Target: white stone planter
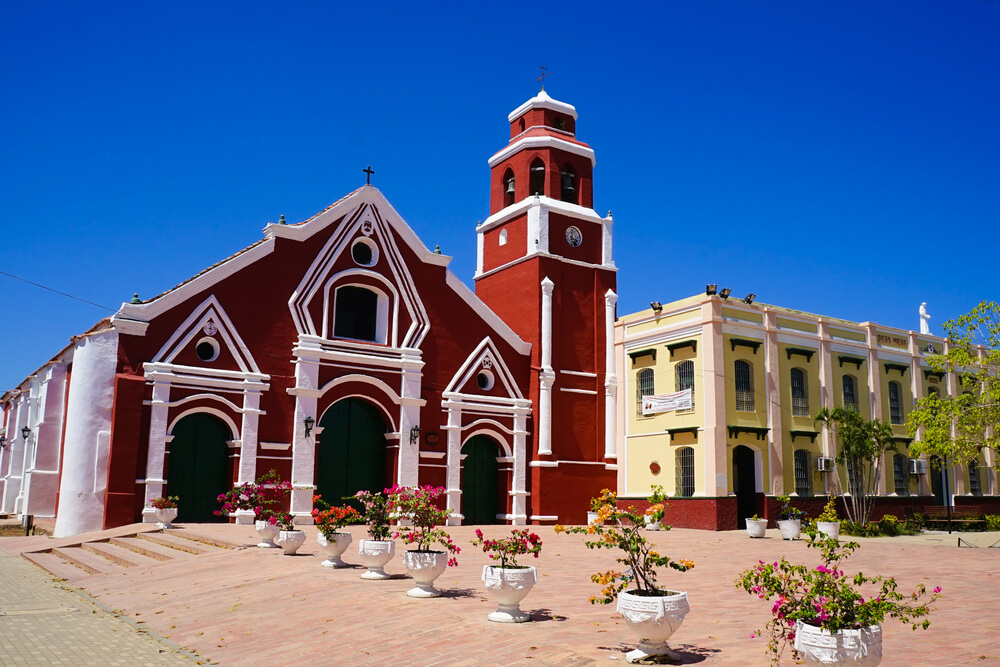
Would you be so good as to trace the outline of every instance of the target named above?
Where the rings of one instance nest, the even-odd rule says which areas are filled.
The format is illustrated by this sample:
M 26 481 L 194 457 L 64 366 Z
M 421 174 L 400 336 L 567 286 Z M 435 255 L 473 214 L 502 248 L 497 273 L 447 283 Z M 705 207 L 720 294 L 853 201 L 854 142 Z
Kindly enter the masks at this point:
M 783 539 L 788 540 L 792 540 L 798 538 L 801 533 L 801 519 L 796 519 L 794 520 L 778 520 L 777 524 Z
M 797 626 L 794 646 L 805 664 L 826 667 L 837 665 L 849 665 L 853 667 L 874 667 L 880 663 L 882 658 L 882 635 L 880 626 L 872 626 L 860 629 L 845 629 L 832 634 L 828 631 L 799 622 Z
M 662 525 L 661 521 L 654 521 L 652 517 L 648 515 L 643 515 L 646 530 L 657 531 L 662 530 Z
M 639 638 L 639 643 L 636 649 L 626 654 L 626 662 L 633 663 L 654 656 L 666 656 L 672 660 L 679 660 L 681 656 L 668 648 L 667 641 L 680 626 L 689 610 L 688 598 L 686 592 L 671 592 L 667 595 L 657 596 L 640 595 L 633 591 L 619 593 L 617 601 L 617 611 L 621 613 L 626 624 Z
M 289 531 L 281 530 L 278 535 L 275 541 L 283 550 L 284 555 L 294 555 L 306 540 L 306 533 L 302 530 L 293 530 Z
M 830 538 L 835 539 L 839 539 L 841 525 L 839 521 L 834 522 L 817 522 L 817 530 Z
M 335 568 L 346 567 L 347 565 L 341 558 L 342 555 L 353 541 L 353 536 L 349 533 L 342 533 L 338 532 L 334 533 L 328 538 L 321 531 L 317 535 L 317 542 L 322 548 L 326 558 L 321 564 L 322 566 Z
M 598 520 L 598 512 L 588 511 L 587 514 L 587 521 L 588 525 L 592 524 Z
M 257 546 L 263 548 L 276 548 L 278 545 L 274 543 L 274 538 L 277 537 L 279 530 L 277 526 L 265 520 L 257 520 L 254 525 L 261 541 Z
M 407 551 L 403 553 L 402 563 L 416 584 L 414 588 L 407 591 L 407 595 L 411 597 L 424 598 L 439 597 L 442 593 L 433 586 L 433 582 L 446 570 L 449 558 L 449 553 L 440 551 Z
M 384 566 L 393 558 L 395 551 L 394 540 L 373 540 L 361 539 L 359 543 L 359 559 L 368 570 L 360 577 L 364 579 L 382 580 L 392 578 L 384 570 Z
M 488 592 L 498 603 L 497 610 L 488 615 L 488 620 L 503 623 L 519 623 L 529 621 L 531 616 L 520 609 L 519 604 L 530 591 L 537 581 L 537 575 L 535 567 L 517 568 L 503 568 L 486 565 L 483 569 L 482 580 Z
M 768 520 L 766 519 L 759 519 L 755 520 L 750 518 L 745 519 L 748 536 L 752 538 L 761 538 L 765 536 Z
M 178 508 L 174 507 L 175 508 L 170 508 L 156 509 L 155 512 L 158 523 L 158 527 L 162 529 L 172 529 L 173 527 L 171 522 L 176 519 L 178 512 Z

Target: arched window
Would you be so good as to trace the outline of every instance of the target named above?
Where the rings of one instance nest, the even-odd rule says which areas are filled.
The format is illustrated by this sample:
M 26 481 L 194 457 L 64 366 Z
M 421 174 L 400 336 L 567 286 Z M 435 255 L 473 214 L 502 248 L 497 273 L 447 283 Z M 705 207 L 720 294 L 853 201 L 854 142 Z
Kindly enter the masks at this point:
M 534 195 L 544 195 L 545 175 L 545 166 L 543 162 L 540 158 L 536 158 L 530 165 L 529 184 L 529 194 Z
M 694 449 L 691 447 L 683 447 L 676 451 L 675 467 L 676 479 L 675 477 L 676 487 L 675 495 L 682 497 L 689 497 L 693 496 L 695 488 L 694 475 Z
M 694 362 L 689 360 L 680 362 L 675 365 L 676 391 L 680 392 L 690 388 L 692 392 L 692 411 L 694 408 L 694 391 L 695 387 L 694 370 Z M 686 410 L 682 412 L 690 412 Z
M 849 410 L 858 411 L 857 390 L 857 382 L 854 376 L 846 374 L 843 378 L 843 407 Z
M 498 246 L 502 246 L 506 245 L 508 237 L 508 233 L 506 229 L 502 229 L 500 233 L 498 239 Z
M 346 338 L 377 342 L 378 324 L 378 293 L 360 286 L 348 285 L 337 289 L 335 297 L 334 337 Z
M 934 387 L 928 387 L 927 390 L 927 397 L 935 396 L 940 398 L 940 394 L 938 389 Z
M 792 368 L 791 374 L 792 412 L 794 416 L 809 417 L 808 396 L 806 381 L 806 372 L 799 368 Z
M 654 388 L 654 371 L 650 367 L 639 371 L 637 375 L 637 416 L 642 417 L 643 413 L 642 406 L 644 397 L 655 393 Z
M 522 117 L 519 121 L 519 132 L 524 132 L 526 127 L 524 118 Z
M 796 493 L 802 497 L 810 497 L 813 495 L 809 465 L 810 456 L 808 450 L 799 449 L 794 451 L 794 470 Z
M 982 492 L 979 479 L 978 470 L 978 461 L 974 459 L 967 463 L 969 479 L 969 492 L 974 496 L 981 496 Z
M 508 168 L 505 173 L 503 178 L 504 200 L 504 206 L 509 206 L 515 203 L 515 178 L 512 170 Z
M 736 360 L 734 366 L 736 398 L 736 410 L 743 412 L 754 412 L 754 393 L 752 371 L 752 367 L 750 363 L 744 360 Z
M 908 477 L 908 457 L 899 453 L 893 454 L 893 476 L 895 493 L 899 496 L 905 496 L 909 495 Z
M 903 424 L 903 415 L 901 395 L 901 387 L 899 383 L 891 380 L 888 385 L 890 416 L 890 423 L 894 425 L 899 425 Z
M 564 165 L 561 171 L 561 201 L 572 203 L 577 203 L 576 173 L 570 165 Z

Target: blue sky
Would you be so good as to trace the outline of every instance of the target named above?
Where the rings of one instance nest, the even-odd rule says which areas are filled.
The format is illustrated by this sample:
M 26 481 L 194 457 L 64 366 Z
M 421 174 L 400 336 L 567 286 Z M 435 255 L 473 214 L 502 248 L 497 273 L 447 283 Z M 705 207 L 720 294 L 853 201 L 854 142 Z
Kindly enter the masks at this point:
M 336 3 L 332 2 L 4 3 L 0 8 L 0 205 L 5 218 L 0 270 L 114 309 L 136 292 L 150 298 L 261 237 L 261 227 L 282 215 L 299 222 L 364 183 L 363 166 L 375 168 L 374 182 L 430 248 L 439 243 L 459 277 L 471 284 L 475 261 L 475 224 L 488 216 L 489 156 L 508 142 L 507 114 L 536 92 L 540 64 L 551 69 L 546 91 L 579 109 L 577 135 L 596 149 L 595 209 L 614 212 L 621 314 L 694 294 L 710 281 L 765 302 L 848 319 L 917 329 L 919 302 L 927 301 L 933 329 L 999 294 L 995 253 L 1000 241 L 1000 4 L 995 0 L 889 0 L 843 3 L 671 0 L 659 3 L 580 2 L 521 10 L 495 3 Z M 108 312 L 0 275 L 0 391 L 11 388 Z

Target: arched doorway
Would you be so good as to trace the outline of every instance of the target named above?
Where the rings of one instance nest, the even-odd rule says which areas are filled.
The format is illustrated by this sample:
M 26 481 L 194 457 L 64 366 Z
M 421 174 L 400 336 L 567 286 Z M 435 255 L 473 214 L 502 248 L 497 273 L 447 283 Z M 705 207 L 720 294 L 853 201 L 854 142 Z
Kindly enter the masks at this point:
M 194 413 L 181 418 L 173 428 L 169 452 L 166 495 L 179 497 L 177 522 L 219 522 L 228 520 L 213 513 L 221 507 L 217 497 L 232 488 L 231 477 L 227 464 L 229 453 L 227 441 L 233 438 L 229 428 L 222 420 L 208 413 Z
M 472 525 L 496 524 L 498 511 L 497 492 L 498 467 L 497 463 L 498 447 L 493 439 L 485 435 L 477 435 L 466 442 L 461 451 L 464 456 L 461 473 L 462 505 L 463 525 Z
M 733 487 L 737 500 L 737 528 L 744 526 L 743 519 L 752 517 L 757 512 L 756 503 L 756 471 L 754 450 L 743 445 L 738 445 L 733 450 Z
M 946 498 L 948 494 L 946 477 L 947 471 L 939 456 L 932 456 L 929 462 L 929 473 L 932 492 L 935 498 L 935 504 L 939 506 L 946 506 Z
M 319 424 L 323 429 L 319 437 L 316 460 L 316 492 L 332 505 L 341 504 L 343 498 L 352 496 L 362 489 L 378 493 L 386 487 L 385 470 L 386 445 L 385 440 L 386 425 L 382 415 L 372 404 L 357 398 L 348 398 L 337 402 L 325 412 Z

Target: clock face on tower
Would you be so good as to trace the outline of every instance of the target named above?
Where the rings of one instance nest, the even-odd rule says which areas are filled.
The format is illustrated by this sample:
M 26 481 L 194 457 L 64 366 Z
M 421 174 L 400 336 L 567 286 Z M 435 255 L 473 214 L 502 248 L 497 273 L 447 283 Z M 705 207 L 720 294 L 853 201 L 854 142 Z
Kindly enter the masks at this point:
M 581 231 L 575 226 L 571 226 L 566 230 L 565 234 L 567 242 L 571 247 L 577 247 L 581 245 L 583 239 Z

